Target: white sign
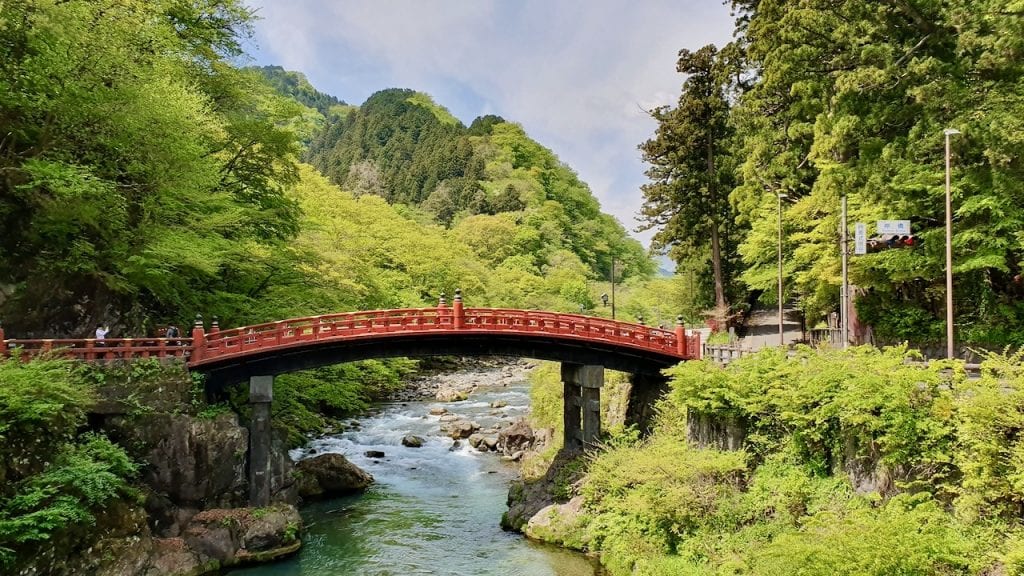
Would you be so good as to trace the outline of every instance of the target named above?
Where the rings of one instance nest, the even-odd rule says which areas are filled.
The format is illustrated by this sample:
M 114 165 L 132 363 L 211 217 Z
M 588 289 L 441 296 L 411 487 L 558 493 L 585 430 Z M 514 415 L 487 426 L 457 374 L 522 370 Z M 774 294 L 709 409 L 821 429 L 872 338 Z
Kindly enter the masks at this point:
M 881 235 L 891 234 L 904 235 L 910 234 L 911 230 L 909 220 L 879 220 L 877 223 L 877 233 Z
M 866 240 L 867 242 L 866 229 L 866 224 L 859 222 L 855 224 L 855 247 L 854 254 L 859 255 L 867 254 Z

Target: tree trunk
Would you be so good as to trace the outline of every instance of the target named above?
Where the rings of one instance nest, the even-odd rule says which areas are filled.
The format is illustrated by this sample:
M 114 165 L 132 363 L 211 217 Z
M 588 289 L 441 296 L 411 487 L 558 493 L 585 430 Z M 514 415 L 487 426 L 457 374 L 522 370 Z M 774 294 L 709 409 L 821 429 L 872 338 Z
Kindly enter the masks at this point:
M 711 227 L 712 261 L 715 296 L 716 313 L 723 316 L 719 319 L 724 321 L 728 308 L 724 291 L 724 284 L 721 261 L 722 257 L 719 226 L 719 220 L 717 216 L 718 203 L 714 164 L 714 138 L 709 129 L 707 144 L 707 178 L 711 211 Z

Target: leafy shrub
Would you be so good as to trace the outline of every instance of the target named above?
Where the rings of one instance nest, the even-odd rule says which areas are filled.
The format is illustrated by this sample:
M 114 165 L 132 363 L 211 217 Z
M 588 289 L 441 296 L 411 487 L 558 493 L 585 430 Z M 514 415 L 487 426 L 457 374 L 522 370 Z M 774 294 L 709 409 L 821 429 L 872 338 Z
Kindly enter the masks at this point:
M 791 357 L 780 350 L 766 350 L 724 368 L 694 361 L 670 369 L 672 392 L 660 401 L 654 434 L 637 445 L 611 446 L 592 461 L 583 482 L 586 541 L 613 575 L 761 574 L 1024 574 L 1021 513 L 1024 499 L 1024 354 L 987 356 L 981 379 L 968 379 L 958 362 L 938 362 L 925 368 L 903 348 L 838 351 L 800 348 Z M 687 446 L 687 411 L 740 420 L 747 426 L 746 452 L 724 453 Z M 845 464 L 862 460 L 873 474 L 897 481 L 881 494 L 855 491 Z

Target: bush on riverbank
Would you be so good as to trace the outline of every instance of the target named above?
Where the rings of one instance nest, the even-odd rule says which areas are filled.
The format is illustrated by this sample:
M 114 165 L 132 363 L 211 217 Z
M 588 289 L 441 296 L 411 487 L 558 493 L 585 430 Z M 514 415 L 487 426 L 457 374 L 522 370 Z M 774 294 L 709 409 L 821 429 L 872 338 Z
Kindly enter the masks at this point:
M 530 392 L 530 411 L 529 422 L 532 428 L 550 430 L 550 440 L 542 453 L 530 455 L 523 467 L 523 476 L 529 479 L 542 477 L 563 444 L 563 385 L 561 381 L 560 364 L 556 362 L 541 362 L 538 366 L 529 372 Z M 605 383 L 601 391 L 601 407 L 602 427 L 605 441 L 625 434 L 630 435 L 625 429 L 625 413 L 629 393 L 628 373 L 606 370 L 604 375 Z
M 129 483 L 138 469 L 122 448 L 98 433 L 78 434 L 86 422 L 86 413 L 96 400 L 95 385 L 67 360 L 43 359 L 24 363 L 17 359 L 0 360 L 0 566 L 14 569 L 40 549 L 51 548 L 55 540 L 74 540 L 84 537 L 100 511 L 111 502 L 134 495 Z
M 285 433 L 289 449 L 300 446 L 308 440 L 308 435 L 322 433 L 339 418 L 355 415 L 367 409 L 371 402 L 387 398 L 390 394 L 403 388 L 407 377 L 416 371 L 417 361 L 399 358 L 384 360 L 370 360 L 340 364 L 280 375 L 275 378 L 272 412 L 274 428 Z M 241 386 L 236 389 L 232 402 L 239 413 L 247 414 L 247 387 Z
M 723 368 L 693 361 L 672 369 L 672 391 L 659 404 L 659 419 L 652 436 L 634 445 L 613 445 L 592 460 L 580 487 L 582 516 L 564 524 L 582 532 L 562 539 L 598 552 L 613 575 L 773 574 L 1024 574 L 1024 527 L 1020 522 L 1024 484 L 1024 379 L 1019 356 L 988 358 L 981 379 L 968 380 L 958 364 L 908 365 L 905 349 L 832 351 L 801 348 L 792 359 L 778 350 L 767 350 Z M 742 421 L 747 431 L 744 451 L 726 452 L 695 447 L 686 441 L 686 412 Z

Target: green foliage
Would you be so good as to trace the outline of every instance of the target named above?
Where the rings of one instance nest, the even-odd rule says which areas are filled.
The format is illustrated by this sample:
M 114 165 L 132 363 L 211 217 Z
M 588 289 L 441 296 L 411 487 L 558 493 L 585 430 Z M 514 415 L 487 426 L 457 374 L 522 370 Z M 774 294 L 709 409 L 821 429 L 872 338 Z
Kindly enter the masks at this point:
M 603 275 L 614 256 L 629 263 L 626 275 L 647 276 L 654 268 L 638 243 L 628 238 L 623 227 L 611 217 L 600 213 L 598 203 L 584 183 L 548 150 L 526 136 L 522 127 L 492 116 L 479 119 L 468 129 L 426 95 L 406 90 L 385 90 L 370 97 L 356 112 L 331 122 L 315 139 L 306 155 L 310 162 L 335 183 L 356 194 L 377 194 L 390 202 L 418 206 L 443 225 L 455 228 L 458 237 L 467 239 L 476 253 L 496 267 L 513 255 L 530 257 L 536 272 L 558 264 L 551 261 L 552 256 L 562 250 L 574 253 L 587 269 L 586 276 Z M 493 243 L 499 243 L 495 251 L 488 250 Z M 583 304 L 569 297 L 569 303 Z M 501 231 L 494 237 L 485 233 Z
M 746 161 L 737 197 L 750 200 L 749 220 L 770 221 L 774 202 L 756 202 L 767 190 L 784 190 L 799 200 L 785 211 L 790 240 L 787 268 L 801 294 L 816 296 L 808 311 L 818 315 L 835 303 L 838 253 L 834 248 L 840 194 L 850 195 L 850 221 L 908 217 L 925 243 L 920 249 L 891 251 L 855 258 L 851 273 L 855 285 L 874 288 L 883 302 L 915 316 L 920 334 L 905 334 L 905 317 L 897 313 L 876 316 L 878 332 L 929 339 L 934 336 L 933 322 L 942 319 L 943 229 L 943 127 L 958 127 L 966 136 L 954 141 L 954 197 L 958 319 L 979 327 L 969 333 L 976 342 L 990 342 L 984 326 L 996 326 L 994 311 L 1018 298 L 1010 278 L 1018 269 L 1023 256 L 1016 238 L 1022 218 L 1014 208 L 1021 198 L 1022 166 L 1001 160 L 1022 150 L 1020 139 L 1011 135 L 1019 122 L 1021 67 L 1013 55 L 1021 48 L 1017 41 L 993 50 L 1001 36 L 1021 30 L 1023 17 L 1011 11 L 993 19 L 1003 2 L 891 3 L 882 11 L 861 3 L 812 3 L 803 10 L 788 10 L 786 0 L 757 3 L 740 2 L 748 13 L 742 37 L 760 78 L 740 102 Z M 748 251 L 745 260 L 758 268 L 771 266 L 773 254 L 763 249 Z M 1021 317 L 1015 313 L 1009 320 L 1018 325 Z M 827 285 L 831 297 L 819 297 Z
M 233 311 L 228 303 L 258 298 L 260 282 L 271 266 L 263 251 L 296 233 L 298 212 L 283 192 L 294 179 L 302 106 L 272 94 L 254 72 L 242 72 L 226 63 L 239 52 L 240 35 L 247 33 L 250 11 L 233 0 L 201 3 L 122 1 L 32 1 L 0 4 L 0 108 L 5 134 L 0 152 L 0 225 L 6 231 L 0 243 L 0 273 L 15 290 L 3 305 L 9 328 L 62 332 L 107 318 L 110 309 L 124 311 L 121 324 L 140 327 L 149 316 L 165 318 L 197 310 Z
M 845 352 L 799 348 L 791 358 L 779 350 L 767 350 L 723 367 L 691 361 L 670 370 L 672 392 L 661 400 L 654 434 L 638 445 L 612 446 L 593 460 L 582 482 L 581 542 L 598 551 L 612 574 L 970 574 L 1020 571 L 1021 446 L 1019 430 L 1024 429 L 1021 354 L 988 356 L 980 379 L 967 379 L 958 363 L 911 364 L 906 350 L 857 348 Z M 688 446 L 686 418 L 696 413 L 741 422 L 747 427 L 744 452 L 723 452 Z M 856 491 L 850 480 L 871 480 Z
M 899 497 L 876 509 L 862 505 L 844 513 L 820 513 L 808 520 L 799 530 L 782 534 L 751 556 L 750 573 L 769 575 L 812 574 L 860 575 L 906 575 L 963 574 L 978 573 L 988 567 L 979 553 L 982 543 L 977 534 L 964 534 L 935 501 L 915 502 L 915 498 Z
M 320 433 L 334 419 L 355 414 L 368 408 L 370 402 L 382 399 L 404 386 L 403 380 L 415 370 L 416 362 L 402 359 L 387 360 L 371 360 L 341 364 L 310 370 L 280 375 L 275 379 L 272 411 L 275 427 L 285 432 L 290 448 L 305 444 L 307 434 Z
M 346 103 L 331 95 L 320 92 L 311 85 L 305 75 L 299 72 L 288 71 L 279 66 L 264 66 L 257 69 L 266 80 L 268 84 L 279 94 L 293 98 L 302 104 L 316 110 L 324 117 L 331 117 L 339 107 L 345 107 Z
M 668 250 L 678 264 L 710 251 L 710 272 L 716 310 L 725 315 L 729 305 L 726 296 L 726 287 L 732 284 L 731 267 L 727 261 L 736 257 L 729 239 L 736 218 L 728 197 L 733 181 L 734 161 L 729 158 L 732 130 L 728 123 L 729 109 L 728 93 L 735 77 L 735 63 L 712 44 L 695 51 L 680 50 L 677 70 L 687 75 L 677 107 L 658 107 L 649 114 L 659 123 L 655 137 L 640 145 L 644 161 L 652 164 L 646 173 L 651 182 L 642 186 L 644 203 L 641 213 L 647 228 L 657 228 L 653 245 L 655 249 Z
M 96 514 L 108 501 L 134 494 L 126 481 L 137 473 L 137 467 L 121 448 L 100 435 L 84 435 L 74 444 L 65 444 L 41 474 L 32 476 L 14 486 L 10 496 L 0 501 L 0 551 L 5 547 L 26 550 L 28 545 L 41 543 L 51 539 L 57 531 L 94 523 Z
M 61 533 L 71 533 L 94 522 L 95 516 L 109 501 L 134 495 L 127 482 L 137 474 L 137 467 L 120 447 L 98 434 L 77 434 L 86 421 L 86 412 L 95 400 L 94 388 L 96 380 L 66 360 L 44 358 L 23 363 L 18 357 L 0 361 L 0 566 L 14 566 Z
M 77 428 L 85 421 L 86 411 L 95 398 L 93 389 L 72 379 L 73 364 L 65 360 L 55 359 L 44 359 L 24 363 L 17 357 L 0 360 L 0 438 L 3 442 L 3 463 L 0 467 L 9 466 L 16 453 L 18 458 L 30 457 L 34 460 L 45 458 L 46 452 L 38 442 L 66 441 L 71 438 Z M 40 436 L 39 431 L 47 431 L 46 435 Z M 33 447 L 41 448 L 37 452 Z

